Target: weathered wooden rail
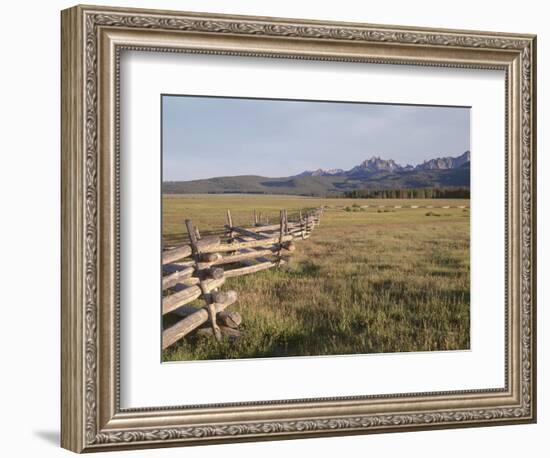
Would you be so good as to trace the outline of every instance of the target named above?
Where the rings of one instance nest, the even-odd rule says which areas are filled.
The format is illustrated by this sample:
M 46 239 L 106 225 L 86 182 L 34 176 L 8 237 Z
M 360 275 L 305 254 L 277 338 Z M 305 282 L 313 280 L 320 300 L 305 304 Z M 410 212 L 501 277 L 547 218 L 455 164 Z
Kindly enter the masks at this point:
M 226 237 L 212 236 L 201 237 L 200 232 L 190 219 L 185 221 L 190 244 L 164 250 L 162 254 L 162 287 L 163 291 L 162 308 L 163 315 L 170 314 L 178 316 L 180 320 L 163 330 L 162 341 L 162 349 L 167 348 L 194 331 L 204 334 L 211 334 L 219 341 L 224 335 L 230 338 L 239 337 L 238 327 L 243 319 L 238 313 L 225 310 L 237 300 L 237 291 L 221 291 L 226 279 L 254 273 L 284 264 L 296 249 L 295 241 L 309 238 L 314 228 L 319 226 L 323 208 L 298 213 L 294 221 L 289 221 L 286 210 L 280 211 L 278 224 L 269 224 L 268 219 L 263 219 L 261 213 L 254 211 L 253 227 L 241 227 L 234 224 L 230 210 L 227 211 L 227 220 L 224 226 Z M 199 298 L 205 305 L 199 308 L 188 305 Z

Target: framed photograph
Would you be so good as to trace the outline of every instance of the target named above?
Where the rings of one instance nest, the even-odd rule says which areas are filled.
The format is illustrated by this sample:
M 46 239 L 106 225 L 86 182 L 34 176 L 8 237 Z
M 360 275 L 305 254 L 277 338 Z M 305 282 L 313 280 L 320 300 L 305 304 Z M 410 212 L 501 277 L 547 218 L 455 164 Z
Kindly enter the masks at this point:
M 536 81 L 536 37 L 532 35 L 83 6 L 62 11 L 62 447 L 78 452 L 524 423 L 536 422 L 536 233 Z

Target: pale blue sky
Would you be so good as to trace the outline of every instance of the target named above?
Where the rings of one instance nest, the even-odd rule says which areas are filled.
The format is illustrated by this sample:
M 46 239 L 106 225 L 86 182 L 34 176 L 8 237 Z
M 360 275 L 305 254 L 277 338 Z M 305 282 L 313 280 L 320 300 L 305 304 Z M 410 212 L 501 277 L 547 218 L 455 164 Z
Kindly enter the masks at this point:
M 221 176 L 258 175 L 269 177 L 284 177 L 319 168 L 341 168 L 346 170 L 375 155 L 387 159 L 392 159 L 401 164 L 418 164 L 427 159 L 444 156 L 458 156 L 470 148 L 470 109 L 462 107 L 444 107 L 334 102 L 297 101 L 181 96 L 163 96 L 163 181 L 183 181 Z

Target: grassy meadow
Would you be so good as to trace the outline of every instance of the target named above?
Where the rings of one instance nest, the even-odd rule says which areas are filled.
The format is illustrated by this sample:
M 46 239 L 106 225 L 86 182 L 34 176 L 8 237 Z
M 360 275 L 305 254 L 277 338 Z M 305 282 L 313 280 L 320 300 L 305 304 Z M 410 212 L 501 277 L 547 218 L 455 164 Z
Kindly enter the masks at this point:
M 288 264 L 246 276 L 227 279 L 223 290 L 235 289 L 238 294 L 237 302 L 228 308 L 242 314 L 241 337 L 235 342 L 216 342 L 212 337 L 187 337 L 163 352 L 164 361 L 396 352 L 469 349 L 470 305 L 470 209 L 444 208 L 422 209 L 386 208 L 395 205 L 469 206 L 469 200 L 413 200 L 335 199 L 262 195 L 164 195 L 163 200 L 163 241 L 166 246 L 187 243 L 184 219 L 191 218 L 202 234 L 221 234 L 227 209 L 231 209 L 234 225 L 252 227 L 254 208 L 273 223 L 278 223 L 279 209 L 286 208 L 291 220 L 296 211 L 325 205 L 320 226 L 315 228 L 310 238 L 296 241 L 296 249 Z M 171 317 L 165 317 L 165 324 L 169 324 Z M 385 204 L 385 209 L 372 207 Z

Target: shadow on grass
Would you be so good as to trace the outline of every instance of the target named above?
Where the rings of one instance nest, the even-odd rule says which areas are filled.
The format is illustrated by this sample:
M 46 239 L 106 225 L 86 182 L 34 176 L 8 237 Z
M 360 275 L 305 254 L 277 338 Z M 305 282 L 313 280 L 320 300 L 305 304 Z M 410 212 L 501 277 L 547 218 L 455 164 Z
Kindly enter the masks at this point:
M 302 261 L 287 271 L 289 273 L 293 276 L 306 277 L 316 277 L 320 274 L 321 267 L 313 262 L 312 261 L 306 260 L 307 261 Z

